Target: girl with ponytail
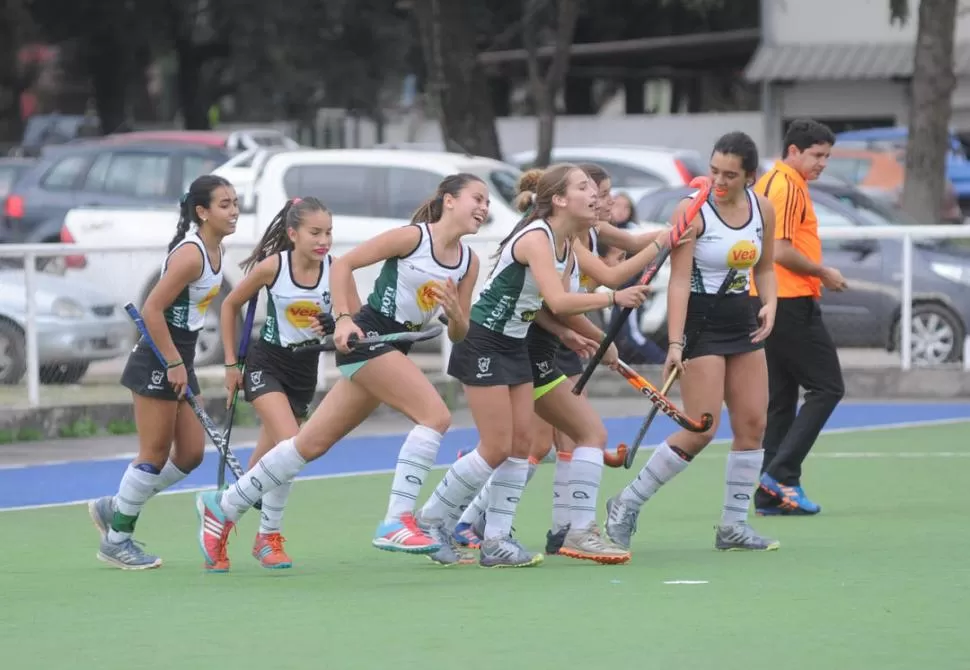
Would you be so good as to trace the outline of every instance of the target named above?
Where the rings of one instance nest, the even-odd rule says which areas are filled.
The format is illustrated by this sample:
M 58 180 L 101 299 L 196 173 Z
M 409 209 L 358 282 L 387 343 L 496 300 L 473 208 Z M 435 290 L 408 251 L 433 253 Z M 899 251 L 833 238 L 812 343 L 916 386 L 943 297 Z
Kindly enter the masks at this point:
M 193 364 L 198 333 L 204 325 L 206 310 L 222 288 L 222 240 L 234 232 L 239 211 L 235 189 L 225 178 L 206 174 L 195 180 L 181 200 L 180 217 L 157 283 L 148 296 L 141 310 L 146 328 L 167 362 L 163 367 L 147 344 L 140 340 L 130 354 L 120 382 L 132 391 L 140 451 L 122 477 L 117 494 L 90 502 L 89 512 L 101 535 L 98 559 L 126 571 L 155 568 L 163 564 L 160 557 L 148 554 L 132 537 L 137 519 L 148 499 L 186 477 L 202 461 L 206 434 L 183 398 L 186 385 L 202 400 Z
M 222 316 L 227 398 L 241 388 L 261 420 L 260 432 L 249 465 L 250 469 L 278 443 L 296 435 L 315 393 L 319 352 L 295 352 L 290 348 L 316 339 L 327 332 L 326 323 L 332 329 L 330 277 L 333 217 L 321 200 L 311 197 L 289 200 L 273 219 L 253 251 L 240 265 L 249 273 L 228 295 L 222 305 Z M 283 569 L 291 567 L 292 561 L 283 549 L 282 520 L 291 485 L 287 483 L 264 495 L 259 528 L 251 552 L 264 568 Z M 245 361 L 237 361 L 234 345 L 237 340 L 235 315 L 264 288 L 266 293 L 267 316 L 258 337 L 250 348 Z M 229 570 L 228 557 L 206 563 L 207 570 L 216 572 Z

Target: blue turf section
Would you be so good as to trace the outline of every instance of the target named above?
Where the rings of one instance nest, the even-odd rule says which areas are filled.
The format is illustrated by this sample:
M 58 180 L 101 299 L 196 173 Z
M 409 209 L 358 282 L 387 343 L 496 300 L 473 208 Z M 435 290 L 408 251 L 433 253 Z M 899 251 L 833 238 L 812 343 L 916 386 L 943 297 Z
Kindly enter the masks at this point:
M 115 493 L 120 478 L 128 464 L 128 459 L 115 459 L 60 464 L 42 465 L 0 470 L 0 510 L 15 507 L 73 502 Z M 826 430 L 874 427 L 891 424 L 956 419 L 970 419 L 970 403 L 924 404 L 844 404 L 838 407 L 826 426 Z M 350 474 L 393 469 L 404 435 L 382 435 L 349 438 L 341 442 L 324 457 L 308 465 L 301 476 Z M 438 458 L 439 465 L 454 462 L 458 450 L 473 448 L 477 440 L 477 432 L 473 429 L 453 429 L 445 436 Z M 177 486 L 173 490 L 215 486 L 218 454 L 207 450 L 204 464 Z M 642 416 L 605 419 L 612 448 L 619 442 L 632 440 L 642 421 Z M 657 444 L 676 427 L 670 420 L 661 415 L 650 429 L 645 444 Z M 251 445 L 238 445 L 233 450 L 245 468 L 251 452 Z M 725 414 L 717 434 L 718 439 L 731 437 Z

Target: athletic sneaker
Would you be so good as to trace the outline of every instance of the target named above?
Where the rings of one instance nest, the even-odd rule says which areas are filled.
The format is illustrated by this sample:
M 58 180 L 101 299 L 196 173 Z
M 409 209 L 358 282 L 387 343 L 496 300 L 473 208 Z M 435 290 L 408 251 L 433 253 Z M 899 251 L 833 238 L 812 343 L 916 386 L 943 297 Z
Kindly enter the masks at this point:
M 716 526 L 715 548 L 720 551 L 772 551 L 780 548 L 780 541 L 761 536 L 746 523 Z
M 260 563 L 264 568 L 273 569 L 286 569 L 292 567 L 292 562 L 289 556 L 284 552 L 283 545 L 285 539 L 279 532 L 274 533 L 257 533 L 253 548 L 252 554 Z
M 818 514 L 821 510 L 819 505 L 807 498 L 801 486 L 790 486 L 782 484 L 765 472 L 761 477 L 759 485 L 760 489 L 777 500 L 777 507 L 784 513 L 796 515 L 811 515 Z M 759 508 L 763 510 L 769 508 Z
M 543 561 L 543 555 L 539 553 L 533 553 L 528 551 L 520 545 L 518 541 L 509 536 L 502 538 L 485 539 L 482 544 L 479 563 L 481 567 L 491 568 L 512 567 L 530 567 L 540 565 Z
M 622 502 L 619 495 L 606 500 L 607 519 L 605 529 L 607 537 L 615 544 L 621 548 L 629 550 L 632 536 L 637 531 L 637 521 L 640 509 Z
M 162 558 L 146 553 L 139 543 L 130 538 L 118 543 L 111 543 L 105 537 L 100 544 L 100 549 L 96 556 L 101 561 L 118 568 L 125 570 L 142 570 L 156 568 L 162 566 Z
M 207 491 L 196 495 L 196 507 L 199 518 L 199 544 L 205 560 L 205 567 L 208 572 L 228 572 L 230 568 L 230 563 L 227 552 L 228 537 L 235 524 L 226 518 L 219 503 L 221 495 L 221 491 Z
M 476 531 L 475 527 L 471 524 L 462 522 L 457 524 L 452 534 L 454 540 L 458 545 L 472 549 L 479 549 L 482 541 L 480 532 Z
M 88 508 L 89 514 L 92 520 L 99 531 L 102 539 L 106 538 L 112 521 L 114 512 L 112 496 L 107 496 L 88 502 Z
M 382 550 L 415 554 L 430 554 L 439 550 L 441 545 L 422 531 L 418 526 L 413 514 L 405 512 L 400 519 L 390 522 L 382 522 L 378 525 L 372 545 Z
M 470 564 L 475 562 L 475 557 L 469 550 L 459 544 L 449 534 L 440 523 L 428 523 L 416 517 L 419 528 L 441 546 L 438 550 L 432 553 L 426 554 L 431 561 L 446 566 L 453 565 Z
M 549 555 L 557 555 L 562 547 L 567 533 L 569 529 L 568 525 L 555 532 L 551 530 L 547 531 L 545 554 Z
M 630 552 L 605 539 L 601 535 L 598 527 L 594 521 L 585 528 L 574 529 L 570 528 L 558 553 L 563 556 L 584 560 L 589 560 L 603 564 L 619 564 L 628 562 L 631 557 Z

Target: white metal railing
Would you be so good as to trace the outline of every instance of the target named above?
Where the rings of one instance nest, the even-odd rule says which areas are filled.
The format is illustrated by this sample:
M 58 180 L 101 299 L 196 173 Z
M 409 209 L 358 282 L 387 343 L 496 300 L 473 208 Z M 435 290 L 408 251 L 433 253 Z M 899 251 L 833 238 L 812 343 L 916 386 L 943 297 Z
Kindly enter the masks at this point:
M 152 267 L 159 268 L 168 244 L 155 243 L 111 246 L 75 244 L 0 245 L 0 259 L 20 259 L 24 261 L 25 327 L 28 403 L 36 407 L 40 402 L 40 365 L 38 348 L 37 307 L 34 297 L 38 280 L 37 259 L 96 254 L 146 254 Z M 970 225 L 952 225 L 948 226 L 904 226 L 824 227 L 819 229 L 822 240 L 893 239 L 901 241 L 902 251 L 900 261 L 901 287 L 901 324 L 911 323 L 913 290 L 913 243 L 918 240 L 970 238 Z M 483 282 L 498 240 L 489 236 L 472 238 L 472 247 L 480 257 L 481 265 L 478 289 Z M 912 369 L 912 328 L 900 327 L 900 367 L 904 370 Z M 234 264 L 252 249 L 252 243 L 227 240 L 225 246 L 228 250 L 226 263 Z M 447 337 L 441 337 L 441 369 L 446 370 L 451 347 Z M 368 274 L 366 280 L 361 276 L 357 276 L 359 288 L 364 298 L 373 280 Z M 338 256 L 353 245 L 344 243 L 334 243 L 333 254 Z M 129 299 L 137 303 L 140 296 L 132 294 Z M 117 277 L 115 281 L 124 282 L 126 277 Z M 965 367 L 970 362 L 964 359 Z M 131 287 L 134 292 L 139 287 Z

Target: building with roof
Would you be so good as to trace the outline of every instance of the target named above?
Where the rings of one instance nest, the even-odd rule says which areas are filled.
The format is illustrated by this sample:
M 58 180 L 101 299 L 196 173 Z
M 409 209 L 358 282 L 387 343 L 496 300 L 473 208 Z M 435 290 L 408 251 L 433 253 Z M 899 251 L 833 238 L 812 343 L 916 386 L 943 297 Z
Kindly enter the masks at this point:
M 889 0 L 761 0 L 761 43 L 745 69 L 744 78 L 761 86 L 767 152 L 778 153 L 786 124 L 795 118 L 807 116 L 828 123 L 836 132 L 855 128 L 907 125 L 918 16 L 918 0 L 910 0 L 910 19 L 904 26 L 890 21 Z M 957 86 L 953 96 L 952 128 L 970 131 L 970 14 L 960 13 L 957 19 L 954 53 L 954 61 Z

